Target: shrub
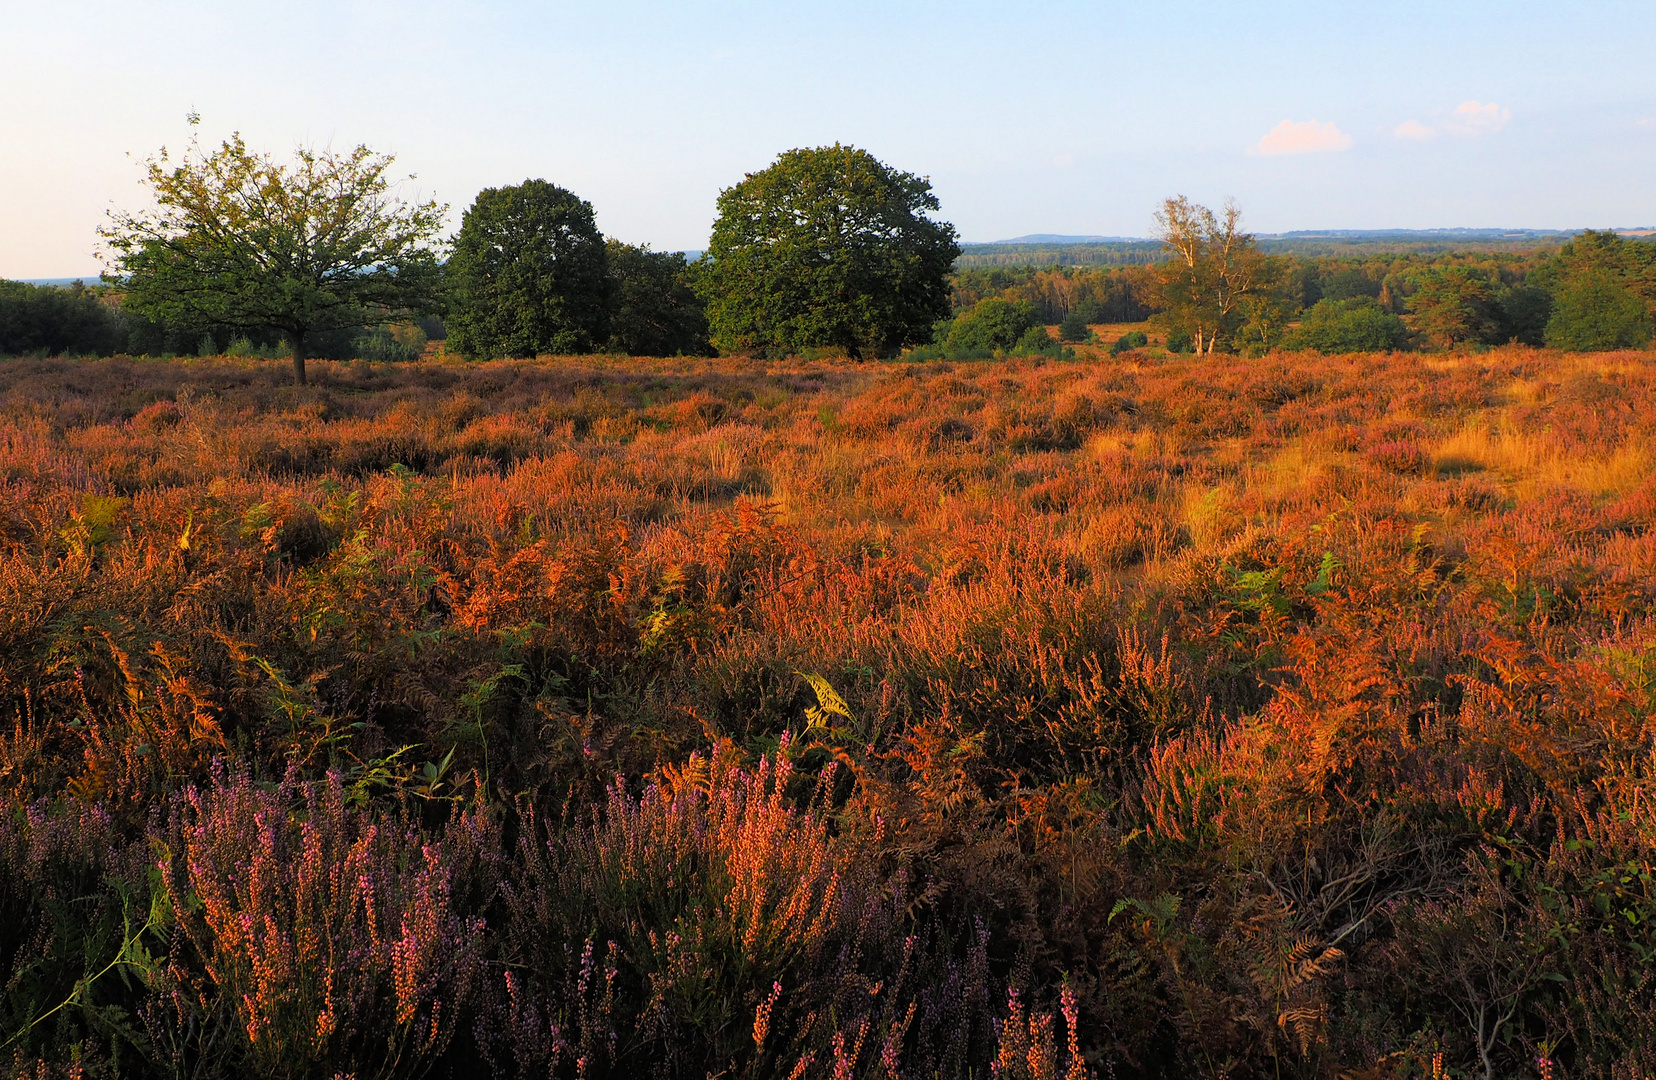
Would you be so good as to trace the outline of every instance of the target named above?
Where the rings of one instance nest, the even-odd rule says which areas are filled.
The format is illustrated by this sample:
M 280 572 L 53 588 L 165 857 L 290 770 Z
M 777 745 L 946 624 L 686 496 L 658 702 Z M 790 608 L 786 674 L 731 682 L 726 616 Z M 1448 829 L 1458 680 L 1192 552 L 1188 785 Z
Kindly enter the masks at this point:
M 172 997 L 179 1028 L 223 1026 L 231 1055 L 261 1077 L 328 1077 L 344 1073 L 360 1077 L 418 1076 L 440 1056 L 463 1021 L 483 967 L 483 927 L 475 895 L 464 895 L 494 840 L 485 817 L 460 812 L 443 839 L 429 839 L 410 826 L 350 806 L 338 774 L 306 783 L 293 770 L 275 786 L 255 785 L 247 774 L 219 771 L 207 788 L 190 788 L 177 799 L 166 834 L 161 876 L 179 926 L 210 982 L 194 991 L 183 983 Z
M 784 1075 L 800 1063 L 834 1054 L 834 1027 L 888 1033 L 908 1014 L 904 977 L 913 975 L 915 941 L 905 942 L 894 918 L 905 902 L 900 881 L 882 882 L 828 833 L 827 806 L 836 771 L 829 766 L 804 810 L 796 809 L 789 791 L 796 781 L 785 737 L 779 753 L 748 772 L 728 749 L 663 772 L 637 797 L 613 785 L 598 819 L 561 834 L 532 827 L 520 842 L 519 874 L 504 893 L 509 916 L 506 960 L 484 1048 L 498 1068 L 532 1076 L 563 1072 L 582 1058 L 593 1075 L 629 1075 L 652 1063 L 670 1063 L 671 1075 L 698 1076 L 723 1069 L 750 1076 Z M 893 979 L 883 999 L 878 988 L 882 979 Z
M 1063 347 L 1061 343 L 1050 336 L 1044 326 L 1036 325 L 1024 331 L 1008 352 L 1011 356 L 1044 356 L 1074 358 L 1074 351 Z
M 16 1076 L 33 1063 L 44 1076 L 53 1065 L 93 1076 L 123 1076 L 140 1070 L 151 1048 L 139 1020 L 145 983 L 155 978 L 162 963 L 152 952 L 163 945 L 167 913 L 150 891 L 148 847 L 124 841 L 113 817 L 101 807 L 41 802 L 0 809 L 0 988 L 0 1041 Z
M 1347 299 L 1324 299 L 1317 302 L 1305 315 L 1298 329 L 1290 339 L 1290 347 L 1315 349 L 1326 354 L 1385 351 L 1402 348 L 1408 342 L 1408 331 L 1400 317 L 1382 309 L 1375 300 L 1366 295 Z
M 1112 355 L 1118 355 L 1129 350 L 1147 347 L 1149 340 L 1148 335 L 1143 331 L 1136 330 L 1127 332 L 1119 336 L 1110 349 Z
M 973 352 L 1012 351 L 1031 329 L 1039 329 L 1038 313 L 1033 303 L 992 298 L 981 301 L 955 318 L 949 328 L 945 344 L 952 354 Z
M 1572 351 L 1600 351 L 1644 346 L 1651 339 L 1651 317 L 1647 304 L 1604 271 L 1589 270 L 1574 276 L 1555 298 L 1551 315 L 1546 324 L 1545 337 L 1547 345 Z
M 1068 313 L 1059 324 L 1059 339 L 1066 342 L 1085 342 L 1091 339 L 1093 333 L 1084 314 L 1079 308 Z

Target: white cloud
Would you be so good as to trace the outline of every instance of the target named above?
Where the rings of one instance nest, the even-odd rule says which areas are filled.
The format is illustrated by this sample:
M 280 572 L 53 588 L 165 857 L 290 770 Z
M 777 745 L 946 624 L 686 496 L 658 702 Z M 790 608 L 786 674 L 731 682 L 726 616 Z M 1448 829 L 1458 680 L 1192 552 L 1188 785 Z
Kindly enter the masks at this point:
M 1448 121 L 1443 126 L 1445 131 L 1454 134 L 1472 136 L 1495 132 L 1505 127 L 1511 118 L 1511 111 L 1492 102 L 1485 104 L 1470 99 L 1456 107 Z
M 1306 122 L 1283 121 L 1258 141 L 1248 152 L 1255 155 L 1266 156 L 1344 151 L 1352 146 L 1351 136 L 1342 132 L 1332 123 L 1320 123 L 1314 119 Z
M 1649 129 L 1656 128 L 1656 117 L 1638 119 L 1634 122 L 1635 126 L 1644 129 Z
M 1434 138 L 1440 134 L 1464 137 L 1475 137 L 1499 131 L 1511 121 L 1511 110 L 1493 102 L 1481 103 L 1475 100 L 1469 100 L 1458 105 L 1441 123 L 1432 126 L 1411 118 L 1394 129 L 1393 134 L 1396 138 L 1420 141 Z

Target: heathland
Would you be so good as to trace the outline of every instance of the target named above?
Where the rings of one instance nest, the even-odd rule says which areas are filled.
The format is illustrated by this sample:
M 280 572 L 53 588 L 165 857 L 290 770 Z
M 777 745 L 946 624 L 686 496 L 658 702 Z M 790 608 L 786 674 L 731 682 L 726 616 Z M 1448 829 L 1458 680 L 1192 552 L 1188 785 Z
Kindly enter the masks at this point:
M 1515 345 L 1427 354 L 1189 356 L 1078 345 L 1079 357 L 934 361 L 565 358 L 475 363 L 314 362 L 308 388 L 258 358 L 10 360 L 0 369 L 0 1018 L 6 1067 L 17 1076 L 321 1076 L 1176 1077 L 1648 1076 L 1656 1072 L 1656 758 L 1656 358 L 1648 350 L 1575 354 Z

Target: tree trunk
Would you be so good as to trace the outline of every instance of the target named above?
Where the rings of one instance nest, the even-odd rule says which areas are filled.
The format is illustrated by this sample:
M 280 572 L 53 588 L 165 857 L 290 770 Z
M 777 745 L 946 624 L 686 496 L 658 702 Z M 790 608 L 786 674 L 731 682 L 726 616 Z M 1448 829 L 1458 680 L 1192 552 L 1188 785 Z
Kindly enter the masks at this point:
M 306 374 L 304 348 L 304 340 L 307 333 L 302 329 L 292 332 L 291 343 L 292 355 L 296 385 L 301 387 L 306 385 Z

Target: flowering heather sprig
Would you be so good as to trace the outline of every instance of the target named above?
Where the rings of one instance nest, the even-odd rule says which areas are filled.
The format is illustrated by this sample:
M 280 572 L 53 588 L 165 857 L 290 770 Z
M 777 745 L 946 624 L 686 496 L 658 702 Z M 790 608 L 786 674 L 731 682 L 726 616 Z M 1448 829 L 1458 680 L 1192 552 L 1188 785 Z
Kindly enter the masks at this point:
M 55 1077 L 77 1072 L 119 1050 L 128 1053 L 135 1034 L 125 1023 L 139 1005 L 141 991 L 159 977 L 159 963 L 150 951 L 164 939 L 166 914 L 145 888 L 149 852 L 143 843 L 128 841 L 104 806 L 40 801 L 0 809 L 0 1057 L 11 1059 L 11 1070 Z
M 455 822 L 455 842 L 426 841 L 413 829 L 349 807 L 339 776 L 304 783 L 294 771 L 272 789 L 260 788 L 246 773 L 217 770 L 207 789 L 190 788 L 178 799 L 167 835 L 171 846 L 159 869 L 183 928 L 210 977 L 238 1019 L 250 1063 L 266 1076 L 296 1076 L 337 1069 L 362 1077 L 419 1074 L 445 1049 L 481 970 L 483 923 L 452 911 L 453 874 L 470 872 L 477 833 L 489 827 L 472 814 Z
M 1051 1014 L 1030 1013 L 1022 1002 L 1020 992 L 1014 989 L 1008 992 L 1008 1015 L 1002 1026 L 996 1055 L 990 1066 L 990 1073 L 994 1080 L 1060 1080 L 1059 1059 L 1054 1033 L 1054 1018 Z M 1073 993 L 1066 982 L 1061 991 L 1061 1010 L 1068 1027 L 1067 1063 L 1061 1080 L 1086 1080 L 1088 1072 L 1081 1056 L 1077 1034 L 1078 1010 Z
M 790 794 L 796 775 L 785 741 L 780 753 L 747 768 L 730 749 L 665 771 L 636 796 L 616 782 L 596 820 L 558 835 L 526 831 L 520 850 L 524 876 L 506 886 L 510 960 L 523 971 L 497 1003 L 478 1041 L 499 1067 L 504 1039 L 521 1071 L 555 1069 L 554 1028 L 582 1049 L 589 1070 L 692 1053 L 750 1062 L 755 1075 L 788 1068 L 806 1054 L 829 1072 L 857 1069 L 871 1037 L 889 1074 L 896 1075 L 905 1036 L 919 1012 L 911 998 L 893 999 L 915 956 L 915 941 L 897 934 L 894 911 L 907 901 L 900 882 L 885 890 L 831 835 L 824 806 L 835 775 L 832 765 L 812 783 L 817 793 L 801 807 Z M 596 939 L 580 931 L 594 926 L 611 940 L 604 990 L 597 989 Z M 608 986 L 615 978 L 644 990 L 625 1012 L 618 1012 Z M 891 988 L 863 971 L 901 963 Z M 835 1015 L 841 1030 L 826 1030 L 815 1017 Z M 742 1024 L 744 1039 L 725 1043 L 733 1024 Z
M 769 1031 L 771 1013 L 782 993 L 782 986 L 780 982 L 773 982 L 771 993 L 760 1004 L 756 1010 L 753 1028 L 753 1036 L 756 1047 L 762 1050 Z

